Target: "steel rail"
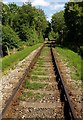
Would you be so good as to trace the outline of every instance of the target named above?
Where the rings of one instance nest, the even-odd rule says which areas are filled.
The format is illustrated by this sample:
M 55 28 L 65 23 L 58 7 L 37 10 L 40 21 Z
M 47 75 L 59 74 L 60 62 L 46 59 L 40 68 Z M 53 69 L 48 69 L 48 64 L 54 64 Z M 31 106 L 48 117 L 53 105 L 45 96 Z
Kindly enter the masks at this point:
M 52 59 L 54 64 L 55 70 L 56 73 L 57 71 L 57 78 L 59 83 L 60 81 L 63 97 L 64 95 L 65 101 L 66 103 L 67 101 L 68 110 L 69 108 L 69 113 L 71 117 L 72 118 L 68 120 L 76 120 L 77 116 L 76 118 L 76 114 L 72 103 L 70 99 L 70 97 L 68 93 L 67 87 L 65 85 L 62 75 L 61 75 L 59 67 L 57 63 L 55 49 L 51 47 L 50 49 L 51 51 Z M 13 93 L 10 97 L 7 103 L 4 108 L 0 114 L 0 119 L 4 116 L 10 105 L 12 101 L 17 93 L 17 92 L 24 81 L 25 78 L 29 72 L 31 68 L 32 68 L 36 61 L 41 52 L 42 48 L 43 50 L 44 44 L 39 50 L 35 56 L 26 70 L 23 76 L 20 80 L 17 86 L 13 92 Z
M 63 78 L 61 74 L 60 69 L 57 62 L 56 57 L 55 49 L 51 47 L 51 54 L 55 65 L 54 65 L 56 70 L 57 70 L 57 74 L 58 80 L 60 82 L 62 90 L 63 93 L 62 93 L 64 96 L 66 102 L 67 102 L 69 109 L 70 115 L 72 120 L 76 120 L 77 116 L 76 115 L 75 110 L 72 103 L 70 99 L 70 97 L 68 93 L 68 90 L 64 82 Z M 55 71 L 55 72 L 56 72 L 56 71 Z
M 14 98 L 16 94 L 23 82 L 25 78 L 29 72 L 32 67 L 35 63 L 37 59 L 40 54 L 42 49 L 43 49 L 44 45 L 41 46 L 41 47 L 32 60 L 30 64 L 27 69 L 26 69 L 24 74 L 22 78 L 20 80 L 18 84 L 14 90 L 12 94 L 9 98 L 7 103 L 0 114 L 0 119 L 2 119 L 5 113 L 9 107 L 9 106 Z

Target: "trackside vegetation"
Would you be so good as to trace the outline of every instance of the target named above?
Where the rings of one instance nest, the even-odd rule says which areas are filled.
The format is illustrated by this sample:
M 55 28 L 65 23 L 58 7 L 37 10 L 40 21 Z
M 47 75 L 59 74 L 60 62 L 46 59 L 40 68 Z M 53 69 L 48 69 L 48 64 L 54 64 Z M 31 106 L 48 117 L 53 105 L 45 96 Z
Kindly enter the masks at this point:
M 75 80 L 81 80 L 81 59 L 80 55 L 79 55 L 71 50 L 64 47 L 63 48 L 59 47 L 55 47 L 56 50 L 59 55 L 59 56 L 65 64 L 66 62 L 67 64 L 67 65 L 70 69 L 71 78 Z
M 29 2 L 25 3 L 24 2 L 22 6 L 19 6 L 16 4 L 15 3 L 7 4 L 2 3 L 2 24 L 1 22 L 2 30 L 2 41 L 3 45 L 2 43 L 3 56 L 10 55 L 12 52 L 14 48 L 17 51 L 24 48 L 22 47 L 25 46 L 29 46 L 34 45 L 36 44 L 44 41 L 45 31 L 48 25 L 48 20 L 47 22 L 46 17 L 44 11 L 41 9 L 37 9 L 36 7 L 32 6 L 33 5 Z
M 80 59 L 83 58 L 83 19 L 82 21 L 83 15 L 83 1 L 81 2 L 69 2 L 65 3 L 64 10 L 54 13 L 52 16 L 51 22 L 47 21 L 46 16 L 43 10 L 39 8 L 34 7 L 30 2 L 26 2 L 22 4 L 24 5 L 19 6 L 16 4 L 15 3 L 7 4 L 2 3 L 2 21 L 0 24 L 1 29 L 2 27 L 2 31 L 0 41 L 1 42 L 1 38 L 2 39 L 2 43 L 0 45 L 3 48 L 0 51 L 2 53 L 4 53 L 0 55 L 3 57 L 0 61 L 2 61 L 2 65 L 0 62 L 0 67 L 2 67 L 2 71 L 4 72 L 11 68 L 13 68 L 19 61 L 23 59 L 28 55 L 35 49 L 39 47 L 41 43 L 43 43 L 45 38 L 48 38 L 48 40 L 55 40 L 57 45 L 61 45 L 58 47 L 56 47 L 57 52 L 60 54 L 60 58 L 65 62 L 67 62 L 68 67 L 70 67 L 71 75 L 72 78 L 76 80 L 80 80 L 82 76 L 81 75 L 81 63 L 83 63 L 83 61 Z M 38 63 L 43 65 L 43 62 L 39 60 Z
M 53 14 L 51 23 L 52 25 L 51 37 L 52 35 L 55 40 L 56 38 L 57 43 L 61 44 L 61 45 L 65 46 L 70 49 L 71 49 L 76 52 L 80 53 L 80 51 L 82 56 L 83 52 L 83 21 L 81 20 L 83 17 L 83 1 L 81 2 L 75 2 L 71 1 L 73 2 L 69 2 L 65 4 L 65 9 L 62 11 L 58 12 L 54 14 Z
M 54 14 L 53 14 L 51 22 L 52 28 L 52 29 L 49 35 L 49 39 L 51 38 L 56 40 L 56 44 L 60 47 L 56 47 L 56 51 L 58 52 L 60 57 L 63 61 L 65 63 L 67 63 L 67 65 L 70 69 L 72 79 L 79 80 L 83 79 L 82 70 L 81 65 L 82 67 L 83 61 L 83 21 L 81 20 L 83 16 L 83 1 L 79 2 L 75 2 L 71 1 L 73 2 L 67 2 L 65 5 L 65 9 L 62 11 L 58 12 Z
M 28 47 L 23 50 L 19 51 L 16 53 L 9 56 L 4 56 L 6 57 L 2 58 L 2 70 L 3 72 L 8 70 L 10 68 L 14 67 L 15 65 L 16 64 L 20 61 L 22 60 L 34 50 L 40 46 L 41 44 L 42 43 L 31 46 Z

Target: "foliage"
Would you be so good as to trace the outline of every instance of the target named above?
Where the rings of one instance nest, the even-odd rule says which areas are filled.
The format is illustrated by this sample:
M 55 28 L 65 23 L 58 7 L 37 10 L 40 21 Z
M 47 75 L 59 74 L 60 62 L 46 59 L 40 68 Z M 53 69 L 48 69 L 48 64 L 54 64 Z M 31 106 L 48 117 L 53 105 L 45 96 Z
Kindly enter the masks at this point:
M 80 46 L 80 53 L 83 59 L 83 46 Z
M 54 31 L 50 30 L 52 31 L 49 33 L 49 39 L 52 40 L 53 40 L 57 37 Z
M 6 50 L 7 48 L 9 49 L 13 49 L 13 47 L 16 47 L 17 49 L 17 46 L 20 47 L 19 45 L 22 45 L 23 47 L 22 43 L 25 42 L 26 42 L 26 45 L 32 45 L 43 41 L 43 37 L 45 33 L 44 33 L 46 29 L 47 25 L 48 26 L 45 14 L 44 14 L 43 10 L 39 9 L 36 8 L 31 5 L 31 3 L 26 3 L 21 6 L 18 6 L 14 3 L 13 3 L 6 5 L 7 4 L 2 4 L 2 17 L 3 33 L 3 54 L 5 55 L 7 54 Z M 17 44 L 17 38 L 19 42 Z M 19 49 L 20 51 L 20 48 Z
M 76 48 L 77 47 L 78 47 L 83 44 L 82 40 L 83 38 L 83 20 L 82 22 L 83 14 L 83 2 L 75 2 L 77 3 L 73 2 L 68 2 L 65 6 L 65 11 L 64 15 L 65 19 L 65 22 L 67 26 L 68 31 L 67 29 L 68 32 L 67 35 L 68 40 L 67 38 L 67 42 L 68 41 L 72 44 L 74 44 Z
M 49 38 L 50 40 L 49 35 L 51 31 L 51 24 L 48 20 L 47 22 L 47 26 L 45 31 L 44 38 Z
M 2 24 L 5 25 L 9 23 L 9 9 L 7 5 L 6 4 L 2 4 Z
M 18 47 L 18 43 L 20 40 L 18 36 L 12 28 L 8 25 L 4 26 L 2 26 L 2 31 L 3 29 L 2 36 L 2 44 L 3 42 L 2 46 L 3 54 L 6 54 L 7 50 L 7 48 L 11 49 L 15 47 L 17 48 Z
M 32 44 L 33 44 L 37 42 L 38 42 L 38 35 L 36 30 L 32 27 L 29 28 L 28 26 L 21 25 L 20 36 L 21 40 L 22 38 L 24 42 L 25 40 L 27 43 L 27 41 L 31 43 Z
M 13 21 L 14 17 L 17 13 L 18 8 L 19 8 L 16 4 L 12 3 L 8 5 L 4 4 L 2 4 L 2 23 L 3 25 L 7 25 L 8 23 L 12 28 L 13 23 L 14 25 Z
M 61 44 L 63 41 L 62 40 L 63 36 L 63 32 L 65 29 L 65 24 L 64 15 L 64 11 L 62 11 L 55 13 L 52 17 L 52 24 L 51 22 L 53 31 L 55 34 L 56 35 L 53 34 L 54 37 L 55 35 L 54 39 L 55 38 L 57 42 Z
M 35 32 L 35 35 L 39 37 L 40 38 L 42 33 L 43 36 L 44 34 L 44 32 L 47 26 L 47 23 L 46 18 L 44 12 L 40 9 L 36 9 L 35 7 L 31 7 L 33 6 L 29 3 L 30 4 L 25 4 L 18 10 L 18 14 L 16 14 L 16 15 L 13 21 L 14 21 L 14 26 L 13 26 L 16 32 L 18 32 L 20 38 L 25 41 L 26 39 L 26 41 L 31 38 L 31 39 L 34 37 L 32 37 Z M 27 37 L 26 35 L 27 33 Z
M 63 11 L 59 11 L 61 12 L 55 13 L 52 17 L 52 26 L 53 30 L 57 36 L 56 39 L 59 44 L 62 44 L 67 47 L 75 51 L 75 52 L 79 52 L 80 50 L 80 46 L 83 46 L 83 22 L 82 17 L 83 19 L 83 1 L 81 2 L 69 2 L 65 4 L 65 10 Z
M 46 29 L 48 26 L 47 24 L 49 23 L 47 21 L 45 15 L 42 9 L 37 9 L 36 13 L 34 14 L 36 15 L 34 19 L 36 20 L 34 20 L 35 24 L 35 29 L 39 32 L 39 36 L 42 31 L 43 34 L 43 36 Z
M 59 11 L 61 12 L 55 13 L 52 17 L 52 27 L 54 32 L 61 31 L 64 27 L 65 22 L 64 21 L 64 11 Z

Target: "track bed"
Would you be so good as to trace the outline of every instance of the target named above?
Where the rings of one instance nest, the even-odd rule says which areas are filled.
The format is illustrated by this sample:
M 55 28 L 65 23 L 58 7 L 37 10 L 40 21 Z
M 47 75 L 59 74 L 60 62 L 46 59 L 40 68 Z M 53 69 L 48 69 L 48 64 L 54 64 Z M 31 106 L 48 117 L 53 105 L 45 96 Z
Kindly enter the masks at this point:
M 41 54 L 38 59 L 36 63 L 32 69 L 31 70 L 29 75 L 27 75 L 26 80 L 26 81 L 23 86 L 21 90 L 21 95 L 19 95 L 18 100 L 13 104 L 12 108 L 11 117 L 14 118 L 63 118 L 64 115 L 63 110 L 63 106 L 60 101 L 60 96 L 57 85 L 56 78 L 53 67 L 52 59 L 50 49 L 49 47 L 44 47 L 44 48 L 41 53 Z M 10 117 L 10 115 L 6 116 L 9 117 Z
M 48 118 L 54 119 L 75 120 L 76 116 L 74 107 L 72 105 L 71 99 L 69 95 L 69 91 L 67 91 L 67 85 L 66 87 L 63 79 L 57 66 L 55 55 L 54 49 L 49 48 L 51 47 L 45 46 L 44 48 L 42 47 L 40 51 L 36 56 L 37 58 L 32 60 L 32 61 L 29 68 L 28 66 L 28 72 L 26 71 L 23 78 L 20 81 L 14 92 L 10 98 L 6 106 L 3 110 L 2 112 L 3 116 L 3 118 L 14 118 L 19 119 L 23 118 L 32 119 L 50 119 Z

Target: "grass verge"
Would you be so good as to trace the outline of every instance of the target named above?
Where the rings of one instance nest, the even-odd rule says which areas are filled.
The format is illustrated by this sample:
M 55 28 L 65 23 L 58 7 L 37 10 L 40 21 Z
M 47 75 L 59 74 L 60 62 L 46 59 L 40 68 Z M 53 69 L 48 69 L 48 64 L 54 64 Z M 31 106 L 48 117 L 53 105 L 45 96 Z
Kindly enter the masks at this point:
M 58 54 L 59 54 L 60 60 L 61 58 L 63 62 L 66 63 L 67 63 L 67 65 L 70 69 L 71 78 L 77 80 L 81 80 L 81 59 L 80 55 L 79 55 L 71 50 L 66 48 L 57 47 L 55 48 Z
M 6 72 L 11 68 L 13 68 L 18 62 L 22 60 L 27 56 L 34 50 L 40 46 L 42 44 L 36 44 L 36 45 L 28 47 L 23 50 L 18 52 L 15 54 L 9 55 L 11 56 L 7 56 L 3 58 L 2 59 L 2 72 Z

